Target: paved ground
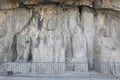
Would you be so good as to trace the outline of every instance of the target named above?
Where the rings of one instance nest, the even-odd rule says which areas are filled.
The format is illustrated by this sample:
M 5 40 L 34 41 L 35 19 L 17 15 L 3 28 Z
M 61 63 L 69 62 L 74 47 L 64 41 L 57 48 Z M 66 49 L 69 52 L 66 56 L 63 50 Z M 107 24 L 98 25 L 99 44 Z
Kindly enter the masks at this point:
M 6 74 L 7 77 L 4 77 L 6 76 L 2 74 L 0 74 L 4 76 L 1 76 L 0 75 L 0 80 L 120 80 L 120 76 L 119 78 L 115 78 L 115 76 L 112 76 L 102 75 L 98 73 L 93 72 L 82 75 L 80 74 L 74 74 L 73 72 L 69 72 L 69 73 L 57 75 L 52 75 L 51 77 L 50 75 L 46 76 L 48 75 L 38 75 L 38 78 L 37 75 L 35 75 L 37 77 L 28 77 L 29 76 L 34 76 L 33 74 L 26 74 L 28 75 L 24 74 L 16 74 L 7 76 Z M 16 77 L 16 76 L 20 76 L 21 77 Z M 26 77 L 22 77 L 24 76 L 28 76 Z M 48 76 L 50 76 L 49 78 Z M 57 77 L 58 76 L 60 77 Z
M 84 78 L 80 77 L 75 77 L 77 78 L 73 77 L 69 77 L 59 78 L 47 78 L 33 77 L 0 77 L 0 80 L 120 80 L 120 78 L 117 79 L 113 78 L 85 78 L 83 77 Z

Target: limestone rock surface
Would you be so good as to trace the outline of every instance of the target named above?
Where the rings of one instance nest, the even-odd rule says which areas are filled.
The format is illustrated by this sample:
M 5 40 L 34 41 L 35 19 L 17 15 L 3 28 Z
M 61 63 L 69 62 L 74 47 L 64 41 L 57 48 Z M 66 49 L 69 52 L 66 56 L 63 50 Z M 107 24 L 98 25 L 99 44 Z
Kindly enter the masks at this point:
M 30 72 L 45 73 L 49 73 L 53 72 L 58 74 L 60 68 L 60 73 L 67 71 L 73 71 L 86 72 L 92 70 L 105 74 L 117 75 L 120 76 L 120 9 L 120 0 L 48 0 L 4 0 L 0 0 L 0 57 L 0 62 L 30 62 L 30 65 L 25 65 L 24 67 L 25 71 L 20 71 L 24 73 Z M 7 64 L 8 66 L 7 70 L 12 70 L 15 72 L 21 72 L 13 69 L 14 68 L 18 69 L 20 65 L 23 68 L 22 64 L 17 65 L 12 63 L 11 65 Z M 0 70 L 3 68 L 4 64 L 0 66 Z M 40 63 L 44 63 L 43 62 L 48 64 L 40 64 Z M 32 64 L 38 62 L 38 64 Z

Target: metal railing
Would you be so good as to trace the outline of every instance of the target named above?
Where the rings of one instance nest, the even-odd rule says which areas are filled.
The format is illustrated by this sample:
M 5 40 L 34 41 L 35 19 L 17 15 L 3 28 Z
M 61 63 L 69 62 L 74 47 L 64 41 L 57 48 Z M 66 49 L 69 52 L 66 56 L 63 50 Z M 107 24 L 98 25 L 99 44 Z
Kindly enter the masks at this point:
M 21 77 L 27 77 L 29 76 L 34 77 L 38 77 L 36 76 L 41 77 L 120 77 L 120 62 L 94 62 L 94 65 L 92 70 L 89 69 L 89 64 L 85 62 L 69 62 L 71 63 L 67 62 L 68 63 L 60 62 L 40 62 L 42 63 L 38 62 L 3 62 L 5 63 L 0 63 L 0 76 L 4 76 Z

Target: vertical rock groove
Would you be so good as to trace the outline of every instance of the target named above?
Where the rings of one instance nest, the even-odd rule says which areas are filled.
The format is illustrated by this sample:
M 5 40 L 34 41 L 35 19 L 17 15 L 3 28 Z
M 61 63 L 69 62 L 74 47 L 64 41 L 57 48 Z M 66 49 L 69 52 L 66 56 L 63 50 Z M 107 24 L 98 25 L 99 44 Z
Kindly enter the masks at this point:
M 14 35 L 13 40 L 12 47 L 11 45 L 12 51 L 12 55 L 13 53 L 12 58 L 13 56 L 12 61 L 15 61 L 17 58 L 17 37 L 18 36 Z
M 41 17 L 38 17 L 38 29 L 41 30 L 42 28 L 43 18 L 41 21 Z
M 29 50 L 28 61 L 27 59 L 28 62 L 32 61 L 32 39 L 30 37 L 30 45 Z

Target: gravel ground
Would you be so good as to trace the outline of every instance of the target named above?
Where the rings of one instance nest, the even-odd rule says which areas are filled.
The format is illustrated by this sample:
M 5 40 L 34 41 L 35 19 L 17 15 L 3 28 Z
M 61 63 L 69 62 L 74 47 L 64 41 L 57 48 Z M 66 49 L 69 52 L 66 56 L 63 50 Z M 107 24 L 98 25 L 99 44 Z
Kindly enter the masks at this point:
M 0 77 L 0 80 L 120 80 L 120 78 L 114 79 L 116 78 L 88 78 L 82 77 L 84 78 L 80 77 L 75 77 L 77 78 L 73 77 L 69 77 L 55 78 L 47 78 L 33 77 Z

